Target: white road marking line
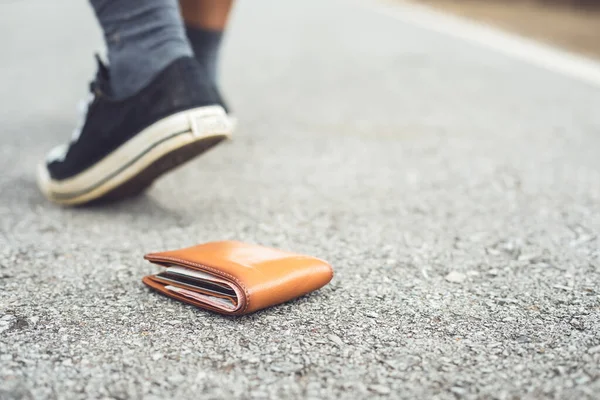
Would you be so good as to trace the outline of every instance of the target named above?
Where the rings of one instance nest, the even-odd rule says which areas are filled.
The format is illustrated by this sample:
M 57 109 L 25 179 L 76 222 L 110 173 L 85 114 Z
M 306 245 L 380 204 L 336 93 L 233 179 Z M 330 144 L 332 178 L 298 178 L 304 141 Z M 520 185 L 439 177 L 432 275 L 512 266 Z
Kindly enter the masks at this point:
M 369 4 L 379 13 L 428 30 L 455 37 L 496 51 L 506 55 L 529 63 L 556 73 L 565 75 L 595 86 L 600 87 L 600 62 L 563 50 L 494 28 L 487 25 L 432 9 L 426 6 L 397 1 L 393 2 L 383 1 Z

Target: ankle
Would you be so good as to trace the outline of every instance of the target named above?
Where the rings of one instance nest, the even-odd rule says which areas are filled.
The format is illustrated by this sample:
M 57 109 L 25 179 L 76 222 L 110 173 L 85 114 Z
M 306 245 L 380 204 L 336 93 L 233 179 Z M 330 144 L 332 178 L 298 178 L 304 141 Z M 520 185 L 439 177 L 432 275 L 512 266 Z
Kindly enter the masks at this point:
M 215 84 L 217 83 L 219 50 L 223 34 L 224 31 L 201 28 L 187 25 L 185 28 L 187 37 L 196 58 L 201 65 L 203 65 L 206 70 L 211 81 Z

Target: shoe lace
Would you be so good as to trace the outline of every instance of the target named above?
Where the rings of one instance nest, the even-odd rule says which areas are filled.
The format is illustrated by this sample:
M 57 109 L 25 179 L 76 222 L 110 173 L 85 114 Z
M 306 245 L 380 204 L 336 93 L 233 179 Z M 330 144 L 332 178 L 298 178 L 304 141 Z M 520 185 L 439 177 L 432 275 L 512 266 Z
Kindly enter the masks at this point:
M 71 144 L 75 143 L 79 138 L 83 129 L 87 116 L 90 105 L 92 104 L 95 98 L 94 93 L 90 92 L 87 97 L 79 101 L 77 107 L 79 115 L 79 119 L 77 124 L 75 128 L 72 133 L 71 140 Z
M 79 101 L 77 107 L 79 115 L 78 122 L 72 133 L 69 143 L 57 146 L 48 153 L 47 158 L 47 162 L 64 161 L 70 148 L 78 141 L 83 131 L 90 107 L 94 102 L 97 96 L 101 96 L 103 92 L 103 88 L 102 83 L 108 79 L 108 70 L 97 53 L 95 56 L 98 68 L 97 70 L 96 77 L 91 83 L 87 97 Z
M 88 111 L 95 98 L 94 92 L 90 91 L 87 98 L 79 100 L 77 107 L 79 114 L 79 119 L 77 125 L 73 131 L 69 142 L 55 147 L 47 155 L 46 160 L 48 163 L 55 162 L 60 162 L 64 161 L 71 146 L 78 141 L 86 121 Z

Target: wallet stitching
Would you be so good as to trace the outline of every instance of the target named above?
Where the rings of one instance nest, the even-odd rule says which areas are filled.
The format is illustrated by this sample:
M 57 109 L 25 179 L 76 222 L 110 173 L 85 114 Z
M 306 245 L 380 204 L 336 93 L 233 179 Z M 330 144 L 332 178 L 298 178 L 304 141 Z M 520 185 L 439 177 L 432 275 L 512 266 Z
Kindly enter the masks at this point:
M 244 284 L 243 284 L 234 276 L 226 272 L 224 272 L 212 267 L 186 260 L 174 257 L 168 256 L 161 256 L 157 258 L 166 260 L 179 262 L 184 264 L 189 264 L 206 269 L 215 273 L 223 275 L 231 279 L 237 283 L 241 288 L 244 292 L 245 296 L 245 306 L 242 312 L 245 312 L 248 308 L 250 303 L 250 299 L 249 294 Z

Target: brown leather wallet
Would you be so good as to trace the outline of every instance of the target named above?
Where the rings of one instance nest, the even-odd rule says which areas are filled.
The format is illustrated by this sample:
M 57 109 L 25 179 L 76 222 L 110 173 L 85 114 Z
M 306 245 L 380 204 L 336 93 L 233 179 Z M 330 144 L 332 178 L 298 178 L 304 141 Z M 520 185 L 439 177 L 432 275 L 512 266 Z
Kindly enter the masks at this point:
M 148 254 L 143 258 L 167 268 L 161 272 L 143 277 L 143 283 L 165 295 L 201 308 L 231 315 L 239 315 L 246 314 L 293 299 L 318 289 L 327 284 L 333 277 L 332 267 L 326 262 L 316 258 L 251 244 L 232 241 L 221 241 L 208 243 L 178 250 Z

